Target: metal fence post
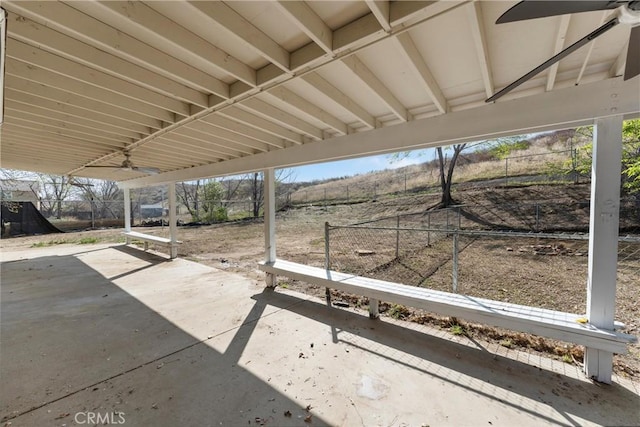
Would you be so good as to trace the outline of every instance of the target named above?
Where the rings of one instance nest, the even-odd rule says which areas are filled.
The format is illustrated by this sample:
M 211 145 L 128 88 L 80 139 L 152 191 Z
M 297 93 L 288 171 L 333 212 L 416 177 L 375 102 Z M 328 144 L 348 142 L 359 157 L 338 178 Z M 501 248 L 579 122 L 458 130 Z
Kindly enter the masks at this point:
M 325 187 L 324 192 L 324 209 L 326 212 L 327 208 L 327 190 Z
M 458 285 L 458 232 L 456 231 L 453 235 L 453 258 L 452 279 L 452 283 L 453 293 L 457 293 Z
M 505 158 L 505 188 L 508 184 L 508 158 Z
M 429 230 L 427 233 L 427 246 L 430 246 L 430 241 L 431 233 L 430 228 L 431 230 L 431 212 L 428 212 L 427 221 L 427 229 Z
M 329 239 L 330 233 L 330 227 L 329 222 L 325 222 L 324 236 L 325 238 L 325 269 L 328 270 L 330 269 L 330 243 Z M 330 288 L 326 286 L 325 291 L 325 296 L 327 305 L 331 306 L 331 297 Z
M 347 205 L 349 202 L 349 187 L 347 184 L 346 189 L 346 193 Z
M 539 231 L 540 229 L 540 220 L 539 216 L 540 212 L 539 205 L 537 202 L 535 205 L 535 215 L 536 231 Z
M 399 257 L 399 250 L 400 230 L 400 215 L 397 215 L 397 219 L 396 238 L 396 247 L 395 256 L 397 260 Z

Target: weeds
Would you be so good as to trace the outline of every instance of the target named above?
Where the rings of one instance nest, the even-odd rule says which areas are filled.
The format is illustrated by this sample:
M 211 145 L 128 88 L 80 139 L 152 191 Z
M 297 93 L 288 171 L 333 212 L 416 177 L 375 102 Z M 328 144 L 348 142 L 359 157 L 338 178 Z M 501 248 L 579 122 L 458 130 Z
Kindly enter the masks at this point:
M 99 242 L 99 239 L 95 237 L 86 237 L 80 239 L 79 244 L 94 244 Z

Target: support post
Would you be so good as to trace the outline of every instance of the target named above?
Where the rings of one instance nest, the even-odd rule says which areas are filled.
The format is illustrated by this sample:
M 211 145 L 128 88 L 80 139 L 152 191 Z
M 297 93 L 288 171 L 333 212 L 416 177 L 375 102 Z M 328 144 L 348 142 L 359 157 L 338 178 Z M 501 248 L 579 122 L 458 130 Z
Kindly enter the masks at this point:
M 177 257 L 178 248 L 177 239 L 177 214 L 176 191 L 176 187 L 175 182 L 170 182 L 168 185 L 168 195 L 169 217 L 170 242 L 170 258 L 173 259 Z
M 125 232 L 131 232 L 131 209 L 130 188 L 123 188 L 124 210 L 124 228 Z M 127 235 L 126 240 L 126 244 L 131 244 L 131 239 Z
M 622 137 L 622 116 L 614 116 L 595 120 L 593 144 L 589 244 L 587 292 L 587 318 L 592 325 L 609 330 L 614 330 L 615 297 L 616 293 L 620 192 Z M 585 350 L 584 372 L 588 377 L 604 383 L 611 383 L 613 363 L 613 353 L 588 347 Z
M 265 247 L 265 262 L 269 263 L 276 261 L 276 245 L 275 222 L 275 171 L 272 167 L 263 171 L 264 195 L 264 225 Z M 271 273 L 266 273 L 265 279 L 267 287 L 273 288 L 277 285 L 276 275 Z
M 325 242 L 325 270 L 329 270 L 331 266 L 330 259 L 330 227 L 329 222 L 325 222 L 324 232 Z M 325 291 L 325 296 L 327 305 L 331 307 L 331 297 L 330 288 L 326 286 Z
M 378 319 L 379 317 L 379 302 L 378 300 L 373 298 L 369 298 L 369 317 L 372 319 Z

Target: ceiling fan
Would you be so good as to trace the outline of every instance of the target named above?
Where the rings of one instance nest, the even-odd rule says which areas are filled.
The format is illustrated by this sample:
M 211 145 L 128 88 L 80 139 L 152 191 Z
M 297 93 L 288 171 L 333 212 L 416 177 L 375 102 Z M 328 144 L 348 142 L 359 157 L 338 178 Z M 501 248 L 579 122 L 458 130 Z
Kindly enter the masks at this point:
M 160 169 L 153 167 L 139 167 L 134 165 L 130 158 L 131 156 L 131 152 L 124 150 L 123 154 L 125 158 L 120 166 L 110 166 L 94 165 L 84 166 L 87 168 L 105 168 L 116 169 L 122 171 L 131 172 L 131 171 L 154 175 L 159 173 Z
M 484 102 L 493 102 L 578 49 L 592 41 L 620 23 L 631 26 L 624 76 L 625 81 L 630 79 L 640 74 L 640 0 L 597 0 L 575 1 L 546 1 L 530 0 L 528 1 L 521 1 L 512 7 L 499 17 L 495 24 L 507 23 L 524 20 L 582 12 L 615 10 L 615 12 L 606 23 L 518 79 L 490 97 Z

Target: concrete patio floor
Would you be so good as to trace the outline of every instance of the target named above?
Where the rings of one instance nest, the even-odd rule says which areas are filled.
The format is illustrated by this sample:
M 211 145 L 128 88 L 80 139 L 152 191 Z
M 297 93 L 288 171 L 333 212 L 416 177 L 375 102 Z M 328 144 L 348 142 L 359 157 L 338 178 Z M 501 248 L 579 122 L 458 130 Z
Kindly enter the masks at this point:
M 586 380 L 578 367 L 489 344 L 456 337 L 439 329 L 387 319 L 370 321 L 365 312 L 326 306 L 322 300 L 285 290 L 268 291 L 255 281 L 182 259 L 171 260 L 124 245 L 65 245 L 2 252 L 0 379 L 0 414 L 3 426 L 58 426 L 102 424 L 90 420 L 135 426 L 211 426 L 228 425 L 439 426 L 640 425 L 640 401 L 637 384 L 616 376 L 611 387 Z

